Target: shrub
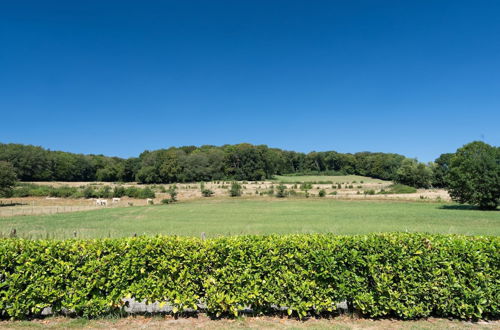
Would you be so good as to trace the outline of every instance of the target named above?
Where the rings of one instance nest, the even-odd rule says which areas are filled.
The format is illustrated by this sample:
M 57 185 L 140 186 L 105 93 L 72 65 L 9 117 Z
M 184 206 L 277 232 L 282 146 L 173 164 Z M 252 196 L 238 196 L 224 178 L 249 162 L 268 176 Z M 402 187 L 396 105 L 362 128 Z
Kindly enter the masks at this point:
M 286 186 L 282 184 L 280 184 L 277 186 L 276 193 L 276 197 L 281 198 L 282 198 L 286 197 L 287 193 L 286 190 Z
M 126 194 L 128 197 L 144 199 L 151 198 L 155 198 L 155 193 L 148 187 L 147 187 L 143 189 L 132 187 L 126 189 Z
M 371 189 L 367 190 L 365 190 L 364 193 L 366 195 L 375 195 L 375 190 Z
M 229 191 L 229 195 L 232 197 L 237 197 L 241 196 L 242 192 L 242 188 L 240 184 L 237 182 L 232 182 L 231 185 L 231 187 Z
M 321 189 L 318 194 L 319 197 L 325 197 L 326 195 L 326 191 L 323 189 Z
M 171 202 L 172 201 L 168 198 L 166 199 L 162 199 L 160 203 L 166 205 L 166 204 L 170 204 Z
M 337 195 L 337 191 L 334 191 L 329 194 L 331 195 Z
M 313 189 L 312 183 L 305 182 L 307 183 L 303 183 L 300 185 L 300 189 L 302 190 L 306 190 Z
M 125 196 L 125 188 L 121 186 L 115 186 L 113 190 L 113 197 L 121 198 L 121 197 Z
M 176 202 L 177 200 L 177 198 L 176 198 L 178 194 L 177 190 L 177 186 L 175 184 L 171 184 L 173 185 L 170 185 L 167 191 L 167 192 L 170 196 L 170 201 L 172 202 Z
M 434 316 L 465 319 L 496 318 L 500 316 L 499 286 L 500 238 L 441 235 L 396 233 L 353 236 L 318 235 L 258 236 L 237 236 L 204 240 L 184 237 L 167 236 L 84 240 L 44 240 L 0 239 L 0 315 L 6 318 L 20 319 L 39 315 L 45 307 L 50 307 L 56 315 L 68 309 L 78 316 L 93 317 L 119 312 L 124 306 L 123 298 L 132 297 L 139 301 L 154 302 L 170 302 L 175 314 L 203 303 L 209 313 L 216 315 L 236 315 L 249 306 L 257 313 L 272 313 L 275 308 L 285 308 L 289 314 L 300 316 L 317 315 L 334 311 L 337 303 L 345 300 L 365 316 L 410 319 Z
M 210 197 L 215 193 L 212 190 L 208 189 L 203 189 L 201 192 L 203 197 Z
M 96 198 L 97 196 L 97 195 L 94 188 L 92 186 L 88 186 L 84 188 L 83 193 L 83 197 L 88 199 L 91 198 Z

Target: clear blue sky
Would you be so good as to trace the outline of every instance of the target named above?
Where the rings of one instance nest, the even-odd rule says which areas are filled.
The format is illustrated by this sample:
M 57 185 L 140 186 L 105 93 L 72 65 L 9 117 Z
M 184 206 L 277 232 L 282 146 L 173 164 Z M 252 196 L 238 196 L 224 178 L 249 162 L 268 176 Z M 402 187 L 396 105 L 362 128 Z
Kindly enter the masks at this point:
M 290 0 L 172 1 L 28 1 L 0 1 L 0 141 L 40 145 L 55 150 L 134 157 L 144 150 L 185 145 L 252 143 L 299 151 L 336 150 L 342 152 L 372 151 L 395 152 L 427 162 L 472 140 L 481 140 L 498 146 L 500 141 L 500 1 L 461 0 L 402 1 L 294 1 Z

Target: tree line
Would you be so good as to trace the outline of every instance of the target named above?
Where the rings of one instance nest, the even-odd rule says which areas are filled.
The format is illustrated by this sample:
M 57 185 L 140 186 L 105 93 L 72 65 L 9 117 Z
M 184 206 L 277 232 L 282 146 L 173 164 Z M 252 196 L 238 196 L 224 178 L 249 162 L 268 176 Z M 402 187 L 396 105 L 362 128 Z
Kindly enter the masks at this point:
M 99 155 L 86 155 L 57 151 L 50 151 L 38 146 L 15 144 L 0 144 L 0 195 L 5 195 L 18 179 L 22 181 L 100 181 L 121 182 L 136 181 L 143 183 L 162 183 L 207 181 L 227 179 L 232 180 L 265 180 L 281 174 L 353 174 L 388 180 L 418 188 L 440 187 L 447 188 L 452 198 L 462 203 L 468 202 L 484 208 L 496 208 L 500 201 L 500 148 L 476 141 L 459 148 L 455 153 L 445 153 L 429 164 L 425 164 L 398 154 L 363 152 L 351 154 L 332 151 L 303 153 L 272 148 L 262 145 L 240 144 L 219 146 L 188 146 L 142 152 L 139 156 L 126 159 Z
M 141 183 L 164 183 L 205 181 L 226 179 L 239 180 L 258 180 L 271 179 L 274 175 L 289 174 L 355 174 L 387 180 L 396 180 L 398 169 L 405 164 L 410 167 L 418 162 L 398 154 L 363 152 L 353 154 L 331 151 L 303 153 L 272 148 L 264 145 L 243 144 L 216 146 L 188 146 L 142 152 L 139 156 L 126 159 L 99 155 L 87 155 L 48 150 L 37 146 L 17 144 L 0 144 L 0 160 L 10 163 L 15 169 L 18 179 L 22 181 L 106 181 L 111 182 L 120 181 L 124 182 L 137 181 Z

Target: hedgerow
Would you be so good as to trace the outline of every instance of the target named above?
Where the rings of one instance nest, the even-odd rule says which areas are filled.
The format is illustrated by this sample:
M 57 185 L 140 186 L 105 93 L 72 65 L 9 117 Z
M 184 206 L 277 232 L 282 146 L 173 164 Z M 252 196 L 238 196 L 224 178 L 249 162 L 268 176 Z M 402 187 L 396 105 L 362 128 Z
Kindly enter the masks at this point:
M 355 236 L 309 235 L 222 237 L 208 240 L 167 236 L 88 240 L 44 240 L 0 239 L 0 315 L 5 318 L 20 319 L 39 315 L 45 307 L 51 307 L 56 314 L 68 311 L 80 316 L 95 317 L 124 309 L 124 298 L 132 297 L 139 301 L 169 303 L 173 308 L 173 313 L 179 313 L 188 309 L 198 309 L 201 303 L 208 313 L 219 315 L 237 315 L 249 307 L 256 313 L 265 313 L 281 309 L 300 317 L 335 311 L 337 303 L 345 301 L 368 317 L 394 317 L 410 319 L 432 316 L 466 319 L 495 318 L 500 314 L 500 238 L 440 235 L 396 233 Z

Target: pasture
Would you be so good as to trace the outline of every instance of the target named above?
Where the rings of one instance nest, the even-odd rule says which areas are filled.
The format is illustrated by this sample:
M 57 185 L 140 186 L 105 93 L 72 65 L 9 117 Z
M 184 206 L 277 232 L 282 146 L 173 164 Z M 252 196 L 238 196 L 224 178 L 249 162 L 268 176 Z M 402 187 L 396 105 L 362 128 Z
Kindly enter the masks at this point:
M 315 175 L 293 176 L 286 176 L 276 175 L 273 181 L 277 182 L 288 183 L 319 182 L 317 183 L 324 182 L 339 184 L 337 183 L 347 183 L 345 184 L 354 183 L 378 183 L 382 184 L 385 183 L 389 183 L 386 181 L 368 177 L 356 175 L 326 176 L 328 175 Z
M 6 236 L 14 227 L 20 237 L 35 238 L 71 238 L 75 234 L 80 238 L 118 237 L 137 235 L 153 235 L 157 234 L 191 236 L 199 237 L 202 231 L 209 237 L 224 235 L 314 233 L 333 233 L 341 235 L 362 234 L 376 232 L 417 232 L 476 235 L 500 235 L 500 212 L 496 211 L 485 212 L 449 203 L 392 201 L 318 199 L 299 199 L 249 198 L 221 198 L 201 199 L 166 205 L 119 207 L 52 215 L 7 217 L 0 218 L 0 235 Z

